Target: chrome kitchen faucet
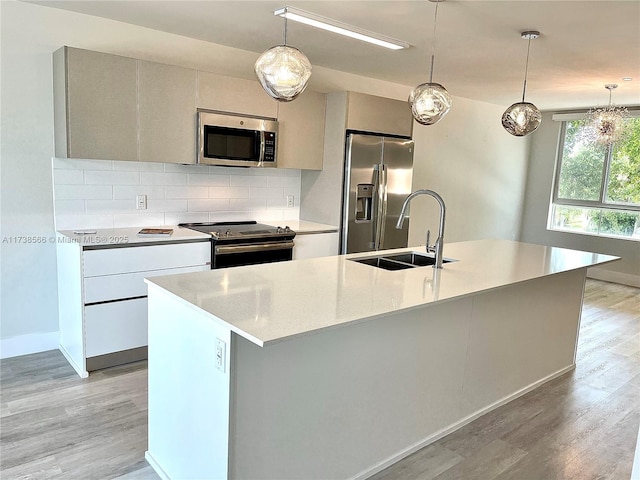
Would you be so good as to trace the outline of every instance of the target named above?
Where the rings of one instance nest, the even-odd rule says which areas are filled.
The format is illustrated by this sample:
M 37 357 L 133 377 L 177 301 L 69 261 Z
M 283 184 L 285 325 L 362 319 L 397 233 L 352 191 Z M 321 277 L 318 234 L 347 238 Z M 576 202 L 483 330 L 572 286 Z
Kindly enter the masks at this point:
M 406 198 L 403 204 L 396 227 L 397 229 L 401 229 L 406 215 L 406 210 L 411 200 L 415 197 L 421 195 L 429 195 L 436 199 L 440 206 L 440 216 L 438 237 L 434 245 L 429 245 L 430 235 L 430 231 L 427 229 L 426 240 L 426 249 L 427 253 L 435 252 L 435 261 L 434 268 L 442 268 L 443 250 L 445 219 L 446 209 L 445 204 L 441 196 L 432 190 L 424 189 L 415 191 Z

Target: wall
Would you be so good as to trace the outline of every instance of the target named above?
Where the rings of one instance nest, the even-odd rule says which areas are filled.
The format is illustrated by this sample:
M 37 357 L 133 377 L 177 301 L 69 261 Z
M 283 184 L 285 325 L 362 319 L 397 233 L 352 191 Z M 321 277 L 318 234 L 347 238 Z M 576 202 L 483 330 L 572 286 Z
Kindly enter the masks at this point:
M 56 229 L 91 228 L 112 228 L 136 226 L 173 225 L 183 222 L 238 220 L 276 220 L 299 219 L 300 170 L 215 167 L 211 166 L 94 160 L 53 159 Z M 136 195 L 147 195 L 147 210 L 136 210 Z M 295 207 L 286 208 L 286 195 L 294 196 Z
M 8 0 L 0 1 L 1 66 L 2 77 L 1 88 L 1 219 L 0 234 L 3 240 L 15 238 L 45 239 L 45 243 L 0 243 L 0 260 L 2 267 L 0 278 L 0 333 L 2 356 L 28 353 L 57 348 L 58 340 L 56 261 L 55 245 L 47 241 L 55 232 L 51 160 L 54 155 L 52 77 L 52 52 L 64 45 L 110 53 L 254 80 L 253 66 L 258 54 L 109 20 L 38 5 Z M 407 87 L 315 66 L 309 88 L 321 91 L 353 90 L 385 96 L 404 95 Z M 120 213 L 110 210 L 114 222 Z
M 589 276 L 631 285 L 640 286 L 640 243 L 636 241 L 602 237 L 546 230 L 552 189 L 561 123 L 553 121 L 550 113 L 544 113 L 541 127 L 531 136 L 532 140 L 522 224 L 521 237 L 523 241 L 620 256 L 622 260 L 589 270 Z
M 430 189 L 440 193 L 446 205 L 445 243 L 486 238 L 518 240 L 520 229 L 520 216 L 523 203 L 529 139 L 512 137 L 502 128 L 500 120 L 505 107 L 454 97 L 452 109 L 438 124 L 431 126 L 414 125 L 413 136 L 415 143 L 413 189 Z M 429 197 L 419 197 L 412 201 L 410 215 L 409 245 L 424 245 L 426 229 L 431 229 L 431 243 L 437 238 L 439 211 L 436 201 Z

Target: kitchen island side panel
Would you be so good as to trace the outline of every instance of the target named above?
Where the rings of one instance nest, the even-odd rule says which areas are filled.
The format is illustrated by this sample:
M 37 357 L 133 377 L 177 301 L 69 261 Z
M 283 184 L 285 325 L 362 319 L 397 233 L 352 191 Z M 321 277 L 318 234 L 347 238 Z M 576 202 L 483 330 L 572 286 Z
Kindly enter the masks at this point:
M 216 322 L 207 314 L 159 288 L 149 283 L 148 302 L 149 321 L 148 378 L 149 393 L 148 398 L 148 450 L 145 457 L 162 479 L 227 479 L 228 460 L 229 414 L 229 384 L 230 330 Z M 216 344 L 218 339 L 225 343 L 222 372 L 216 365 Z
M 454 423 L 460 416 L 460 400 L 471 314 L 471 297 L 309 335 L 261 348 L 243 338 L 234 335 L 230 453 L 230 479 L 347 479 L 424 440 L 425 436 Z
M 572 368 L 575 363 L 575 350 L 579 329 L 586 272 L 583 268 L 525 282 L 474 297 L 473 312 L 462 402 L 463 414 L 469 415 L 551 375 Z
M 230 453 L 230 479 L 254 478 L 287 479 L 365 478 L 500 405 L 573 368 L 584 282 L 585 268 L 516 284 L 503 288 L 272 345 L 262 348 L 234 335 Z

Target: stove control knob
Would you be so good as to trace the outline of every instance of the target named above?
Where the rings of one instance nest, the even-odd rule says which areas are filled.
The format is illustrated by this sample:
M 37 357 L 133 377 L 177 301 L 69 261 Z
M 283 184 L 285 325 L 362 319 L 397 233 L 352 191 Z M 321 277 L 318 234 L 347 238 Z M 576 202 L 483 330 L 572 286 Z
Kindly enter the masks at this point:
M 286 234 L 287 233 L 291 233 L 291 230 L 289 226 L 285 226 L 284 230 Z
M 227 229 L 226 233 L 225 231 L 225 236 L 229 237 L 230 235 L 231 237 L 232 233 L 230 229 Z
M 279 234 L 284 233 L 284 229 L 282 227 L 278 226 L 277 225 L 276 232 L 277 233 Z

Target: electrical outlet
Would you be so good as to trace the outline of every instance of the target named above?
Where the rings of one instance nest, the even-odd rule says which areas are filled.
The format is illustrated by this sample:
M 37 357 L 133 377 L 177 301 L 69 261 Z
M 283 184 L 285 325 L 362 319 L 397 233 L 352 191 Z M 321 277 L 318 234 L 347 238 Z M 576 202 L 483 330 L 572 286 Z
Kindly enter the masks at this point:
M 294 196 L 292 195 L 287 195 L 287 207 L 294 207 Z
M 139 210 L 146 210 L 147 208 L 147 195 L 137 195 L 136 198 L 136 208 Z
M 216 337 L 216 358 L 215 360 L 217 369 L 224 373 L 225 371 L 226 347 L 226 343 L 222 340 Z

